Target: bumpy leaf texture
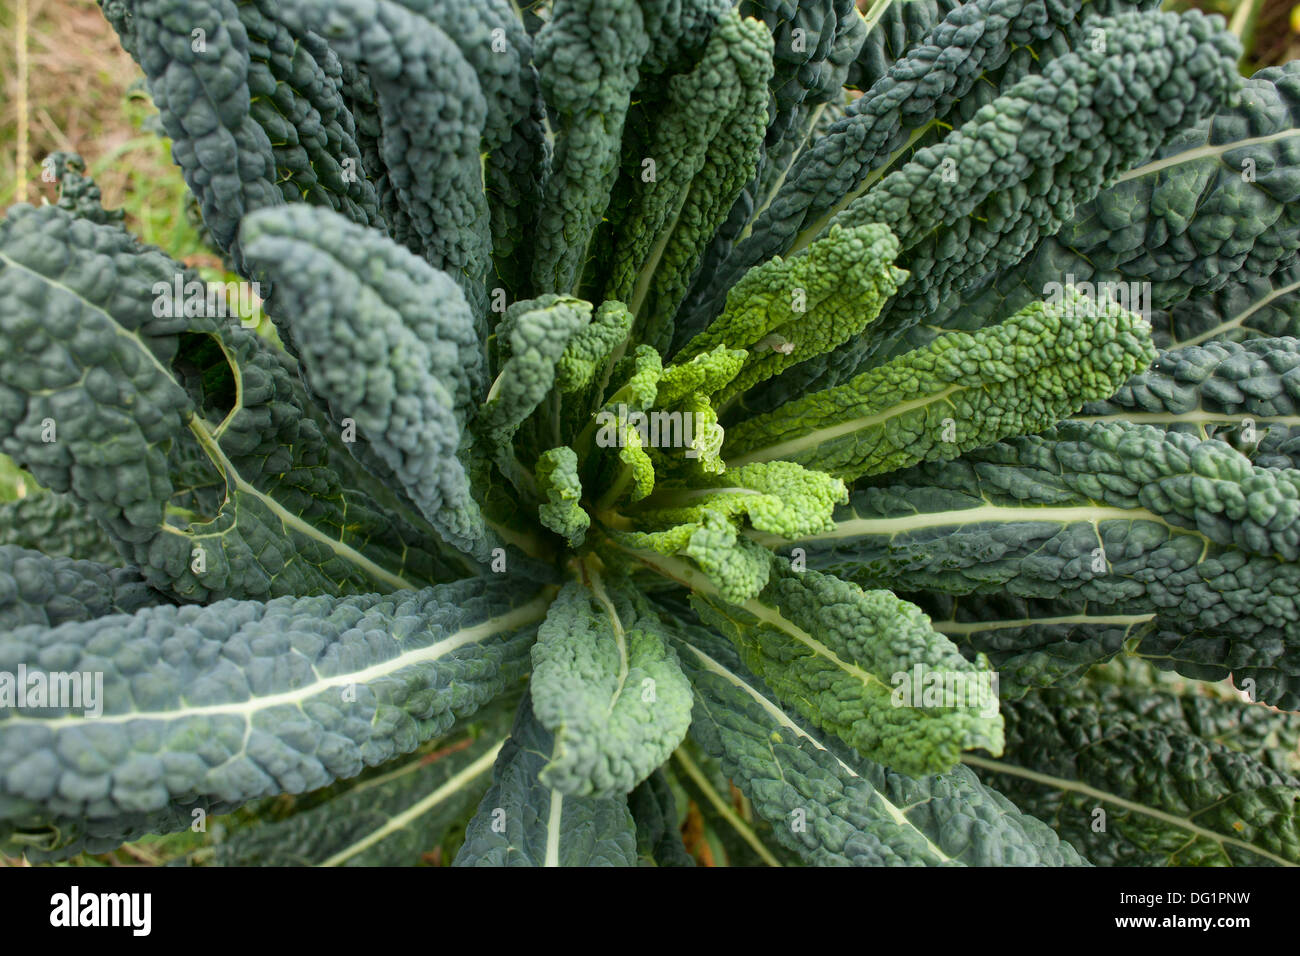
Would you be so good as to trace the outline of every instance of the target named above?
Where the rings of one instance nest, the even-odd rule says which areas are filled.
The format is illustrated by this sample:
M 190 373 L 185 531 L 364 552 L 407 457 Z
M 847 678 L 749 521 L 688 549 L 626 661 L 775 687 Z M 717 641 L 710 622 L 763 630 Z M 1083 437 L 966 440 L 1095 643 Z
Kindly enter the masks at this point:
M 45 486 L 78 502 L 107 532 L 128 564 L 137 565 L 152 586 L 185 600 L 352 593 L 448 580 L 466 573 L 466 564 L 443 556 L 440 540 L 417 515 L 384 507 L 358 484 L 340 443 L 329 438 L 283 358 L 254 333 L 186 312 L 176 288 L 203 288 L 194 274 L 119 230 L 76 219 L 57 207 L 37 209 L 17 206 L 0 225 L 0 328 L 11 345 L 0 356 L 0 448 L 29 470 Z
M 339 792 L 282 820 L 262 823 L 237 832 L 194 862 L 225 866 L 410 866 L 426 861 L 460 819 L 476 805 L 490 783 L 491 768 L 504 742 L 508 724 L 497 728 L 495 720 L 478 735 L 442 738 L 405 760 L 394 761 L 347 782 Z
M 387 596 L 280 598 L 264 603 L 227 601 L 205 606 L 163 607 L 48 628 L 34 625 L 15 628 L 0 638 L 0 666 L 11 675 L 20 667 L 95 676 L 101 715 L 89 722 L 80 714 L 89 686 L 73 707 L 38 699 L 19 700 L 0 715 L 0 835 L 29 852 L 111 849 L 126 840 L 188 826 L 193 809 L 220 814 L 258 797 L 312 790 L 408 752 L 473 713 L 526 671 L 528 648 L 548 605 L 549 592 L 518 593 L 517 588 L 481 578 Z
M 1298 863 L 1296 719 L 1183 679 L 1232 682 L 1266 704 L 1300 709 L 1300 346 L 1300 108 L 1295 65 L 1238 76 L 1239 43 L 1216 19 L 1151 11 L 1152 0 L 881 0 L 864 16 L 850 0 L 279 0 L 103 0 L 104 11 L 141 67 L 214 246 L 261 297 L 274 326 L 245 327 L 196 273 L 128 236 L 75 155 L 52 156 L 59 204 L 14 207 L 0 225 L 0 450 L 20 467 L 32 497 L 0 505 L 0 849 L 44 862 L 190 826 L 194 815 L 246 809 L 189 864 L 364 865 L 454 861 L 456 865 L 1047 865 Z
M 1224 443 L 1144 425 L 1063 423 L 1043 434 L 996 444 L 949 463 L 929 464 L 883 478 L 855 492 L 831 531 L 789 543 L 807 550 L 809 564 L 872 587 L 884 581 L 922 603 L 939 630 L 990 656 L 1002 673 L 1004 691 L 1056 681 L 1063 667 L 1073 672 L 1114 655 L 1129 638 L 1159 665 L 1198 679 L 1249 678 L 1256 682 L 1258 699 L 1292 710 L 1298 699 L 1294 679 L 1300 537 L 1300 471 L 1257 466 Z
M 819 735 L 788 714 L 764 684 L 741 665 L 734 650 L 711 634 L 692 628 L 681 634 L 683 663 L 691 674 L 698 694 L 692 730 L 704 748 L 721 759 L 728 773 L 743 787 L 758 812 L 771 821 L 776 839 L 812 863 L 826 865 L 1081 865 L 1081 857 L 1042 823 L 1019 812 L 1005 797 L 981 785 L 972 772 L 960 767 L 944 775 L 911 778 L 844 752 L 828 737 Z
M 1218 741 L 1189 720 L 1172 695 L 1135 695 L 1120 688 L 1085 685 L 1072 691 L 1042 690 L 1008 707 L 1008 752 L 1001 761 L 972 758 L 982 776 L 1083 851 L 1098 865 L 1221 865 L 1254 866 L 1293 865 L 1300 860 L 1300 780 L 1267 767 L 1257 758 Z M 1213 701 L 1222 721 L 1255 705 L 1234 701 Z M 1104 815 L 1104 829 L 1096 826 L 1099 809 Z
M 465 843 L 454 866 L 636 866 L 637 848 L 635 827 L 625 794 L 613 797 L 569 796 L 545 784 L 540 778 L 543 767 L 557 756 L 557 742 L 534 717 L 530 701 L 525 697 L 510 736 L 497 759 L 492 784 L 467 829 Z

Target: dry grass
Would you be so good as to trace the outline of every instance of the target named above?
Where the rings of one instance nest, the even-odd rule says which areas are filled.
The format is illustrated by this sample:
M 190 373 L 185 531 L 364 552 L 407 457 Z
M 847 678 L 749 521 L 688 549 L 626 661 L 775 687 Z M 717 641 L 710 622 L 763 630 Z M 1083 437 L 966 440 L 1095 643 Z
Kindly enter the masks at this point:
M 5 38 L 0 50 L 0 146 L 5 174 L 0 183 L 0 209 L 16 201 L 36 202 L 55 199 L 55 186 L 41 180 L 41 162 L 51 151 L 64 150 L 81 154 L 102 190 L 105 206 L 125 208 L 128 229 L 182 258 L 201 251 L 196 232 L 185 216 L 186 191 L 166 141 L 142 126 L 154 111 L 144 89 L 142 75 L 93 0 L 12 0 L 0 7 L 0 35 Z M 27 31 L 17 28 L 26 13 Z M 21 62 L 26 49 L 25 83 Z
M 10 0 L 0 6 L 0 216 L 11 203 L 54 201 L 57 187 L 41 180 L 41 162 L 51 151 L 64 150 L 81 154 L 102 190 L 105 206 L 127 210 L 127 229 L 195 266 L 219 261 L 201 243 L 186 214 L 188 192 L 178 169 L 172 162 L 168 142 L 142 126 L 155 112 L 144 90 L 142 75 L 93 0 Z M 0 502 L 21 496 L 30 486 L 30 477 L 0 455 Z
M 1255 27 L 1253 61 L 1259 67 L 1283 63 L 1300 57 L 1300 5 L 1292 0 L 1264 0 Z
M 205 253 L 185 215 L 185 188 L 164 141 L 141 126 L 152 113 L 138 66 L 123 50 L 95 0 L 9 0 L 0 6 L 0 161 L 0 210 L 15 202 L 55 198 L 54 185 L 40 181 L 41 160 L 55 149 L 80 152 L 101 188 L 106 206 L 126 208 L 128 229 L 183 259 Z M 1261 4 L 1252 67 L 1285 61 L 1300 53 L 1300 39 L 1290 17 L 1297 0 L 1250 0 Z M 1240 0 L 1179 0 L 1229 15 Z M 22 70 L 20 48 L 26 49 L 25 83 Z M 22 18 L 28 23 L 25 32 L 17 29 Z M 859 7 L 868 8 L 871 0 L 859 0 Z
M 138 134 L 126 120 L 123 107 L 130 87 L 140 76 L 138 68 L 117 43 L 116 36 L 92 0 L 18 0 L 0 15 L 5 19 L 5 35 L 14 38 L 14 45 L 0 49 L 0 77 L 4 78 L 0 130 L 17 193 L 24 184 L 31 195 L 52 195 L 52 187 L 40 181 L 40 159 L 54 150 L 76 151 L 92 161 L 100 154 L 119 147 Z M 26 40 L 28 67 L 26 90 L 28 139 L 26 155 L 18 155 L 20 118 L 17 111 L 21 95 L 17 48 L 24 38 L 17 30 L 22 4 L 28 5 Z M 124 197 L 125 178 L 119 175 L 114 182 L 101 182 L 107 202 L 120 205 Z

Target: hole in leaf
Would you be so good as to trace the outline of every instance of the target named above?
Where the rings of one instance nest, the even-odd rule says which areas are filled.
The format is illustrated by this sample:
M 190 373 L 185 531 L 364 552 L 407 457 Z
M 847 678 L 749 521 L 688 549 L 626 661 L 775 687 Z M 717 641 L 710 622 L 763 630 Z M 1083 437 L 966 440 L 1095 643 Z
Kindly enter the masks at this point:
M 179 348 L 171 364 L 179 379 L 198 406 L 202 418 L 216 425 L 224 420 L 234 408 L 237 400 L 238 388 L 235 373 L 217 339 L 210 334 L 185 332 L 179 335 Z

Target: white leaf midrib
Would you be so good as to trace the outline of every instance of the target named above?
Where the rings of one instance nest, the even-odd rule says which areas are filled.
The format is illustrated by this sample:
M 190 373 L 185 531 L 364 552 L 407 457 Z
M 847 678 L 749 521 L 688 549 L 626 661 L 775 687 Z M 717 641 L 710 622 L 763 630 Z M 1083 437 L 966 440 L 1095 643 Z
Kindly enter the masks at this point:
M 337 866 L 407 826 L 472 782 L 491 768 L 504 744 L 503 738 L 481 756 L 459 771 L 431 793 L 402 812 L 391 817 L 384 824 L 362 838 L 325 860 L 318 866 L 325 867 Z
M 932 621 L 933 628 L 945 634 L 972 634 L 984 631 L 1002 630 L 1038 626 L 1067 626 L 1075 624 L 1124 626 L 1128 629 L 1155 619 L 1156 613 L 1124 615 L 1120 614 L 1102 615 L 1083 614 L 1034 618 L 973 621 L 939 620 Z
M 1201 827 L 1190 820 L 1085 784 L 1079 781 L 1046 774 L 1003 761 L 972 755 L 963 755 L 963 763 L 985 770 L 1022 778 L 1058 790 L 1077 793 L 1163 822 L 1201 838 L 1207 839 L 1220 845 L 1232 845 L 1281 865 L 1295 867 L 1296 863 L 1253 844 Z
M 543 867 L 560 867 L 561 828 L 564 796 L 560 791 L 553 788 L 549 791 L 550 797 L 547 825 L 547 840 Z
M 330 537 L 291 512 L 277 501 L 254 487 L 241 476 L 221 449 L 217 437 L 192 413 L 187 414 L 187 425 L 215 466 L 221 470 L 227 482 L 260 501 L 287 528 L 291 528 L 330 550 L 337 556 L 360 568 L 372 577 L 395 589 L 411 589 L 415 586 L 399 575 L 389 571 L 344 542 Z M 70 287 L 0 253 L 0 260 L 75 299 L 90 311 L 102 314 L 113 334 L 131 341 L 164 379 L 174 387 L 185 393 L 170 371 L 144 342 L 137 331 L 125 329 L 107 310 L 92 302 Z M 177 531 L 166 524 L 160 526 L 160 532 Z M 235 415 L 233 409 L 226 421 Z
M 156 720 L 171 721 L 202 716 L 235 716 L 244 718 L 251 725 L 252 716 L 274 707 L 290 705 L 299 706 L 307 700 L 332 689 L 367 683 L 389 676 L 408 667 L 437 660 L 465 646 L 541 619 L 550 603 L 550 596 L 544 592 L 528 603 L 508 612 L 472 625 L 434 643 L 402 653 L 390 659 L 356 671 L 321 678 L 295 689 L 262 696 L 254 696 L 242 701 L 179 707 L 175 710 L 155 711 L 136 711 L 90 718 L 79 716 L 44 718 L 16 715 L 0 719 L 0 730 L 18 724 L 36 724 L 51 730 L 73 725 L 85 727 L 104 724 L 117 724 L 140 720 Z
M 773 608 L 754 598 L 736 606 L 757 618 L 762 623 L 782 633 L 809 648 L 815 655 L 828 662 L 838 670 L 850 676 L 864 687 L 877 686 L 886 691 L 892 689 L 877 677 L 853 663 L 842 658 L 833 650 Z M 685 584 L 693 590 L 710 597 L 721 597 L 718 589 L 706 578 L 680 559 L 664 555 L 653 555 L 625 548 L 645 564 Z
M 748 463 L 781 459 L 794 460 L 805 452 L 812 450 L 827 442 L 877 426 L 896 418 L 948 399 L 955 393 L 974 387 L 983 387 L 984 383 L 969 384 L 956 383 L 947 385 L 938 391 L 907 401 L 895 404 L 879 412 L 858 417 L 805 432 L 797 437 L 773 444 L 748 450 L 734 459 L 727 459 L 730 467 L 740 467 Z
M 1203 144 L 1151 162 L 1133 169 L 1121 175 L 1115 180 L 1116 184 L 1141 178 L 1162 170 L 1203 159 L 1221 156 L 1230 151 L 1277 142 L 1290 137 L 1300 136 L 1300 129 L 1289 128 L 1274 133 L 1256 137 L 1249 137 L 1222 144 Z
M 1206 538 L 1199 531 L 1171 523 L 1168 519 L 1145 508 L 1085 505 L 1081 506 L 1008 506 L 985 504 L 969 508 L 877 518 L 854 518 L 836 522 L 834 530 L 791 538 L 768 535 L 752 535 L 758 543 L 787 545 L 848 539 L 871 536 L 894 536 L 908 532 L 942 527 L 1016 522 L 1061 524 L 1088 523 L 1095 525 L 1104 521 L 1150 521 L 1164 526 L 1176 532 Z
M 797 724 L 793 719 L 764 695 L 706 653 L 688 643 L 684 645 L 697 656 L 704 667 L 749 695 L 779 724 L 809 742 L 818 749 L 830 755 L 841 768 L 855 779 L 862 780 L 877 797 L 888 815 L 897 825 L 913 830 L 924 840 L 926 847 L 943 861 L 951 861 L 951 857 L 945 853 L 909 820 L 900 808 L 868 783 L 859 773 Z

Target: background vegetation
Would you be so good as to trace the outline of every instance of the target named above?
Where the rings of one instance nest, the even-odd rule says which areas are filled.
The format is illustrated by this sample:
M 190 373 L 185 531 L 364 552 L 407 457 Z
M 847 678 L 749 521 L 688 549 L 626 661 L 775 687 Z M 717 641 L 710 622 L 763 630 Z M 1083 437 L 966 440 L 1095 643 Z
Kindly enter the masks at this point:
M 211 278 L 223 278 L 220 258 L 204 244 L 194 209 L 178 168 L 171 162 L 169 141 L 162 137 L 139 68 L 121 46 L 95 0 L 7 0 L 0 12 L 0 168 L 0 211 L 17 202 L 39 203 L 56 199 L 56 184 L 41 181 L 42 160 L 56 150 L 80 153 L 101 190 L 105 207 L 125 210 L 125 228 Z M 1167 0 L 1168 9 L 1196 8 L 1223 15 L 1243 41 L 1242 74 L 1300 57 L 1300 2 L 1291 0 Z M 187 854 L 202 856 L 202 848 L 247 821 L 282 818 L 300 802 L 319 802 L 326 794 L 319 792 L 252 804 L 232 816 L 211 821 L 207 832 L 147 838 L 110 854 L 77 856 L 62 866 L 156 865 Z M 689 851 L 706 866 L 718 850 L 703 837 L 699 808 L 692 802 L 683 833 Z M 0 501 L 25 496 L 30 483 L 6 457 L 0 454 Z M 426 863 L 437 866 L 450 860 L 461 834 L 452 833 L 447 844 L 424 855 Z M 748 815 L 743 796 L 733 786 L 730 791 L 737 813 Z M 441 756 L 432 741 L 426 760 Z M 0 866 L 26 864 L 0 856 Z M 1226 684 L 1206 692 L 1233 693 Z M 1160 681 L 1179 681 L 1175 675 L 1160 675 Z M 871 0 L 858 0 L 865 11 Z M 1111 667 L 1133 666 L 1117 661 Z

